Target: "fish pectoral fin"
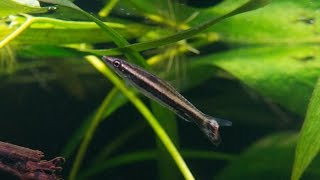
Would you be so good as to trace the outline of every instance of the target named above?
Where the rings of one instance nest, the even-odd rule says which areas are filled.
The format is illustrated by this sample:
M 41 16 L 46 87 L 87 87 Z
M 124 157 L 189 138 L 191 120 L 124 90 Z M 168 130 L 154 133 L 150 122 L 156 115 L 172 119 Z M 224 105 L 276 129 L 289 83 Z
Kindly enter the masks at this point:
M 127 85 L 125 86 L 130 88 L 135 87 L 131 84 L 133 83 L 130 83 L 130 81 L 126 79 L 124 79 L 124 84 Z

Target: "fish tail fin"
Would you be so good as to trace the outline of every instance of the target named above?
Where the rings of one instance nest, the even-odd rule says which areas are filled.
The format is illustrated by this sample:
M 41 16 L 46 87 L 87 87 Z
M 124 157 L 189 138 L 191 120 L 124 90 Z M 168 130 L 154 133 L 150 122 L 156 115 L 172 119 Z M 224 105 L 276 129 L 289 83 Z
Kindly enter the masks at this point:
M 213 144 L 216 145 L 220 144 L 221 140 L 219 133 L 219 127 L 222 126 L 231 126 L 232 124 L 232 122 L 230 121 L 221 119 L 208 116 L 207 115 L 207 119 L 203 124 L 201 128 L 202 130 Z
M 228 120 L 218 118 L 214 117 L 210 117 L 209 119 L 215 120 L 219 125 L 220 126 L 232 126 L 232 122 Z

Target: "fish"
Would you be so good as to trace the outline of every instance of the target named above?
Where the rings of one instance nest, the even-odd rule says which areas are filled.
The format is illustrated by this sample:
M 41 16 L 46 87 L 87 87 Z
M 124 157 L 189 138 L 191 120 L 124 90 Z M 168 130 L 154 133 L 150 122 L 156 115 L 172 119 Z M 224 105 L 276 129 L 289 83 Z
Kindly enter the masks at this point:
M 165 107 L 172 111 L 184 120 L 194 122 L 208 138 L 213 144 L 218 145 L 221 141 L 219 133 L 219 126 L 231 126 L 233 122 L 218 118 L 212 117 L 203 113 L 184 97 L 174 88 L 170 84 L 151 73 L 138 66 L 119 58 L 107 56 L 102 56 L 102 60 L 108 67 L 114 71 L 121 77 L 130 84 L 137 88 L 141 93 Z

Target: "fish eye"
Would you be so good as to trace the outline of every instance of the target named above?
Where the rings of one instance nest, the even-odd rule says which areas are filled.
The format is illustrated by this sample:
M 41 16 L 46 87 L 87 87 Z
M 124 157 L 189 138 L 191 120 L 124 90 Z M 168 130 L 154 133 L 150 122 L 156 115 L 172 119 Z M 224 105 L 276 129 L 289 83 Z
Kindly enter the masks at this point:
M 115 67 L 119 67 L 121 64 L 121 62 L 117 60 L 116 59 L 113 63 L 114 68 Z

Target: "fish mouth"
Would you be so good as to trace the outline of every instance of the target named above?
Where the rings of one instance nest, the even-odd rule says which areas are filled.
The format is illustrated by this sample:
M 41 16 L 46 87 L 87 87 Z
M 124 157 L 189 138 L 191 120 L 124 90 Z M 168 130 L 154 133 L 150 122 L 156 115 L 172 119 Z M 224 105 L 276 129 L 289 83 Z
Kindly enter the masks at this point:
M 102 56 L 102 60 L 107 63 L 107 64 L 112 65 L 112 64 L 114 60 L 114 58 L 107 56 Z

